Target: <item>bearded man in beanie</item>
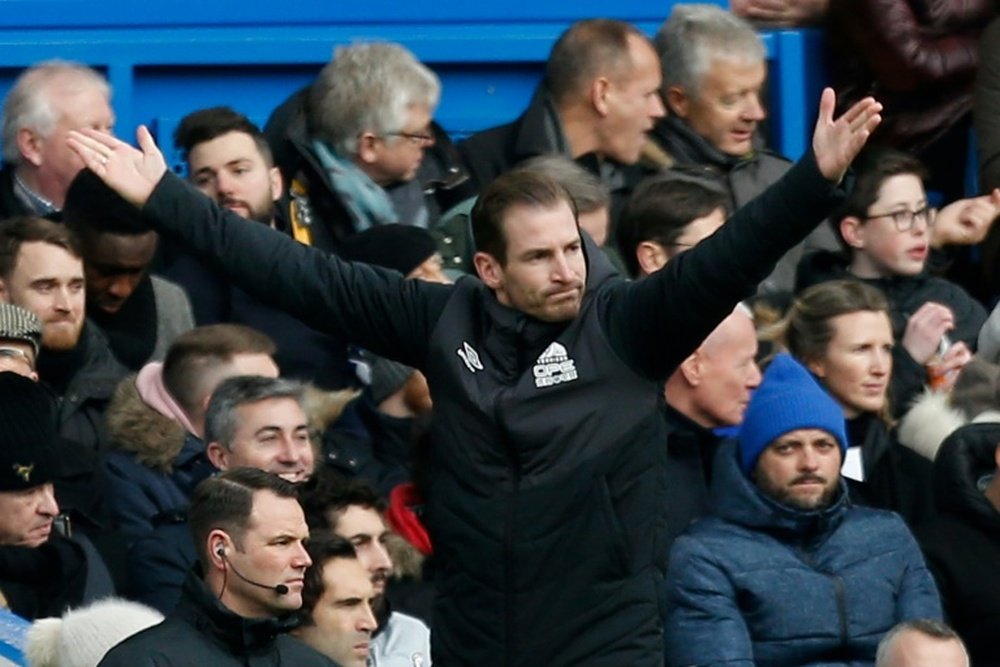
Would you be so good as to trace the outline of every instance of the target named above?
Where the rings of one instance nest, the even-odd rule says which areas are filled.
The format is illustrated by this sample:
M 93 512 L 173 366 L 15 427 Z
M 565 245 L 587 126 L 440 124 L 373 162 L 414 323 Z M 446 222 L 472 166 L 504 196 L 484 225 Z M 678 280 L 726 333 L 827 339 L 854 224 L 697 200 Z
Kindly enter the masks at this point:
M 57 432 L 54 400 L 46 389 L 29 379 L 13 372 L 0 372 L 0 522 L 0 592 L 13 612 L 27 619 L 59 615 L 67 609 L 114 594 L 114 587 L 106 567 L 92 544 L 81 535 L 69 536 L 69 525 L 60 521 L 60 530 L 56 530 L 56 519 L 61 513 L 55 497 L 53 481 L 57 471 Z
M 893 513 L 851 505 L 840 470 L 847 442 L 842 411 L 805 369 L 787 354 L 777 355 L 750 401 L 738 437 L 720 447 L 713 470 L 713 515 L 693 525 L 673 546 L 667 580 L 666 656 L 668 665 L 714 665 L 873 664 L 879 640 L 898 622 L 918 618 L 942 618 L 938 592 L 913 537 L 899 517 Z

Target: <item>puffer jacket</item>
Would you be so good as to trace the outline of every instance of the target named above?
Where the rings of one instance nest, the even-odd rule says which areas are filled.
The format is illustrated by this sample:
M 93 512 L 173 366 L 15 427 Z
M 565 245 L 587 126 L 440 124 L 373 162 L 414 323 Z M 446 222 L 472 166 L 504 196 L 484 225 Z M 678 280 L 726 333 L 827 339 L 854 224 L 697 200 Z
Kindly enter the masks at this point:
M 723 444 L 716 459 L 712 489 L 713 515 L 697 523 L 673 545 L 667 583 L 668 614 L 665 630 L 667 665 L 711 665 L 772 667 L 811 664 L 872 665 L 879 639 L 899 621 L 916 618 L 942 618 L 937 590 L 915 541 L 899 517 L 889 512 L 852 506 L 842 479 L 838 498 L 826 509 L 806 512 L 784 506 L 764 495 L 739 469 L 735 439 Z

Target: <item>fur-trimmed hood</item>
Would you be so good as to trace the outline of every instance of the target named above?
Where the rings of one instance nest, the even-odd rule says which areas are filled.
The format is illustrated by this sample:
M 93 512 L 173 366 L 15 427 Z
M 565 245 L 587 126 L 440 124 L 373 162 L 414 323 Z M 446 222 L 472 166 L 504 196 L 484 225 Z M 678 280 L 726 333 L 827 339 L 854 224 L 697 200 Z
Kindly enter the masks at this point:
M 184 427 L 177 422 L 161 414 L 146 404 L 141 397 L 136 386 L 136 374 L 125 377 L 116 389 L 105 415 L 111 449 L 133 453 L 140 464 L 170 474 L 174 460 L 181 452 L 188 434 Z
M 970 407 L 963 400 L 963 393 L 959 391 L 960 387 L 956 385 L 956 390 L 949 392 L 940 392 L 928 389 L 921 394 L 901 420 L 897 432 L 897 438 L 900 443 L 932 461 L 936 458 L 940 446 L 949 435 L 965 424 L 974 423 L 1000 422 L 1000 402 L 990 409 L 983 410 L 978 407 Z
M 362 392 L 349 389 L 330 391 L 325 391 L 311 385 L 306 390 L 303 408 L 306 414 L 314 442 L 319 444 L 321 434 L 329 427 L 338 420 L 348 404 Z

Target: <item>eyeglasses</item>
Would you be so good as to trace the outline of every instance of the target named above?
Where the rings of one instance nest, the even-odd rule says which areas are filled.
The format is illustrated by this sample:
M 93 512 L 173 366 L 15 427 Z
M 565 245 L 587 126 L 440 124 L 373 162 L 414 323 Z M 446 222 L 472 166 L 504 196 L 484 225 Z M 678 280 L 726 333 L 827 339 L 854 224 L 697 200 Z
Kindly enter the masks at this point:
M 865 219 L 865 221 L 880 218 L 891 218 L 896 229 L 900 232 L 906 232 L 911 230 L 918 219 L 928 227 L 933 226 L 935 221 L 936 209 L 926 206 L 916 211 L 912 211 L 908 209 L 902 209 L 895 211 L 879 214 L 868 215 Z
M 400 132 L 388 132 L 386 136 L 398 136 L 409 140 L 412 144 L 424 147 L 432 145 L 435 143 L 435 136 L 427 132 L 419 133 L 415 133 L 399 131 Z

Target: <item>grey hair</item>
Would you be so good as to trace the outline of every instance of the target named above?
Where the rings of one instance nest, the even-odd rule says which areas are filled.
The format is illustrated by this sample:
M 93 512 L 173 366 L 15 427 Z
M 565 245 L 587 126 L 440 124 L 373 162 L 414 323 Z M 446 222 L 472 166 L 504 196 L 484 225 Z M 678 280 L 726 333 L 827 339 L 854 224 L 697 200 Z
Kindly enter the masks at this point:
M 716 5 L 702 4 L 677 4 L 655 37 L 655 46 L 660 57 L 663 77 L 662 91 L 666 91 L 670 86 L 680 86 L 689 96 L 697 97 L 702 78 L 710 67 L 713 59 L 718 58 L 756 64 L 765 60 L 766 53 L 763 43 L 758 35 L 747 21 Z
M 575 162 L 561 155 L 541 155 L 530 159 L 518 166 L 521 168 L 545 175 L 562 185 L 573 199 L 579 213 L 589 213 L 608 206 L 610 201 L 610 194 L 606 186 L 593 174 Z
M 308 130 L 313 137 L 329 143 L 334 150 L 343 155 L 351 155 L 357 152 L 359 136 L 366 131 L 383 137 L 392 132 L 402 131 L 406 122 L 408 109 L 413 106 L 425 106 L 433 112 L 439 101 L 441 86 L 437 75 L 417 60 L 411 52 L 399 44 L 383 42 L 370 42 L 336 48 L 333 60 L 324 67 L 310 90 L 307 111 Z
M 93 87 L 99 89 L 110 102 L 111 89 L 106 79 L 93 69 L 81 63 L 61 60 L 49 60 L 34 65 L 26 70 L 18 77 L 3 103 L 3 122 L 2 131 L 3 157 L 6 162 L 16 165 L 21 163 L 23 159 L 18 146 L 18 132 L 24 128 L 29 128 L 47 138 L 55 128 L 60 119 L 53 107 L 50 92 L 52 84 L 58 82 L 62 90 L 77 92 Z
M 875 667 L 890 667 L 889 658 L 892 647 L 899 636 L 908 631 L 916 632 L 932 638 L 944 641 L 953 640 L 958 642 L 966 656 L 966 667 L 969 663 L 968 653 L 959 635 L 949 626 L 940 620 L 924 618 L 903 621 L 897 624 L 886 633 L 878 644 L 876 656 Z
M 206 412 L 204 430 L 206 443 L 216 442 L 229 451 L 238 425 L 237 409 L 244 405 L 270 399 L 289 398 L 295 400 L 302 408 L 307 386 L 301 382 L 284 378 L 271 378 L 260 376 L 234 376 L 223 381 L 213 392 Z

